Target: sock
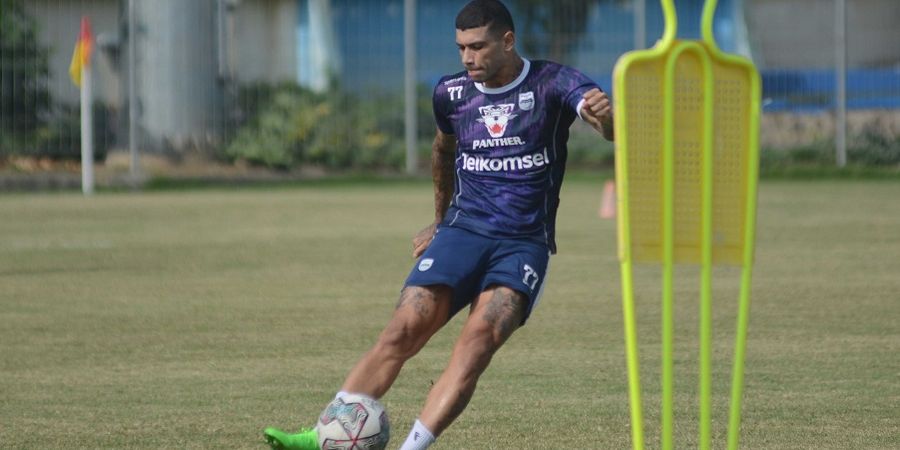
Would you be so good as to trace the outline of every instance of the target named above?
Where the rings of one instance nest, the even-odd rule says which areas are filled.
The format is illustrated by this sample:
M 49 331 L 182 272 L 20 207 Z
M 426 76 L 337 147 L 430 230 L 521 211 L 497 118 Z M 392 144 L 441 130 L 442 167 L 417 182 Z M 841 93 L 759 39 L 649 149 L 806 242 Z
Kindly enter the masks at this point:
M 432 444 L 435 442 L 435 438 L 431 431 L 426 428 L 418 419 L 416 421 L 406 440 L 401 447 L 400 450 L 425 450 Z
M 341 398 L 349 394 L 348 392 L 344 391 L 339 391 L 335 396 L 334 400 L 335 399 Z

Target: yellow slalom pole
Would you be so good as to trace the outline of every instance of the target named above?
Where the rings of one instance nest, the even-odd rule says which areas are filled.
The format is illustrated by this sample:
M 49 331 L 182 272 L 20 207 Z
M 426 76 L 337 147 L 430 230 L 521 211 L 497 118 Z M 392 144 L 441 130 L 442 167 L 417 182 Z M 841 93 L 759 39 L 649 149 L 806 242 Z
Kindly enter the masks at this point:
M 662 360 L 661 365 L 662 392 L 661 409 L 661 449 L 671 450 L 673 445 L 674 423 L 673 403 L 674 391 L 674 357 L 673 352 L 674 340 L 673 288 L 674 266 L 674 187 L 675 183 L 674 162 L 674 122 L 675 118 L 674 93 L 674 74 L 675 66 L 681 47 L 677 46 L 668 56 L 666 64 L 663 102 L 664 106 L 663 127 L 664 144 L 662 150 L 663 169 L 661 186 L 663 203 L 662 226 L 663 257 L 661 323 Z
M 701 255 L 700 340 L 700 391 L 699 446 L 701 450 L 707 450 L 711 447 L 712 405 L 712 274 L 713 256 L 712 252 L 713 222 L 714 115 L 714 82 L 712 66 L 708 52 L 698 51 L 699 46 L 694 50 L 702 62 L 704 78 L 704 118 L 702 172 L 702 225 L 701 238 L 702 242 Z
M 630 213 L 628 202 L 629 190 L 627 179 L 628 167 L 627 155 L 620 155 L 615 158 L 616 170 L 620 175 L 617 179 L 617 212 L 619 240 L 621 279 L 622 284 L 624 329 L 625 336 L 629 391 L 629 400 L 631 415 L 632 431 L 631 429 L 633 450 L 644 450 L 641 394 L 639 368 L 639 358 L 633 288 L 633 275 L 631 258 Z M 623 132 L 617 139 L 620 149 L 625 147 L 628 139 L 627 134 Z M 626 115 L 626 105 L 619 105 L 619 114 Z M 615 127 L 621 127 L 621 122 L 616 122 Z
M 643 450 L 643 428 L 632 264 L 637 261 L 662 263 L 661 449 L 674 448 L 674 264 L 700 262 L 699 349 L 699 449 L 711 449 L 712 425 L 712 265 L 718 263 L 743 264 L 734 359 L 728 438 L 729 449 L 736 450 L 740 433 L 740 418 L 756 205 L 760 88 L 759 75 L 749 60 L 720 51 L 713 40 L 712 22 L 717 0 L 706 0 L 702 21 L 702 41 L 676 41 L 677 22 L 673 0 L 660 0 L 666 20 L 665 34 L 652 49 L 630 52 L 620 58 L 614 71 L 616 122 L 616 172 L 619 213 L 619 241 L 633 448 Z M 688 105 L 675 104 L 687 99 Z M 686 116 L 679 108 L 686 106 Z
M 632 440 L 634 450 L 643 450 L 644 446 L 643 441 L 642 412 L 639 367 L 639 360 L 633 290 L 632 266 L 630 261 L 624 261 L 620 264 L 622 281 L 623 299 L 624 331 L 625 331 L 630 403 L 632 430 Z
M 663 288 L 662 321 L 662 412 L 661 447 L 665 450 L 671 450 L 674 430 L 673 400 L 674 396 L 674 315 L 673 311 L 674 223 L 675 170 L 674 166 L 675 68 L 678 59 L 684 52 L 691 52 L 699 58 L 703 71 L 704 82 L 703 147 L 702 152 L 701 243 L 700 353 L 700 409 L 699 440 L 701 449 L 709 449 L 711 445 L 712 351 L 712 249 L 714 122 L 714 84 L 712 64 L 709 55 L 698 42 L 686 41 L 677 44 L 668 56 L 666 68 L 663 127 L 664 131 L 663 162 Z
M 749 149 L 747 156 L 747 179 L 745 215 L 743 264 L 739 300 L 739 306 L 732 378 L 732 389 L 728 435 L 728 450 L 737 450 L 739 445 L 744 367 L 747 333 L 749 317 L 751 279 L 754 256 L 758 182 L 759 151 L 758 146 L 759 121 L 761 82 L 758 73 L 754 70 L 751 77 L 751 102 L 748 133 Z
M 674 423 L 673 401 L 674 397 L 674 322 L 673 301 L 674 255 L 674 187 L 675 183 L 674 170 L 675 113 L 674 98 L 674 68 L 679 52 L 675 50 L 668 55 L 663 100 L 663 159 L 662 193 L 663 205 L 662 230 L 663 254 L 663 274 L 661 323 L 662 335 L 662 354 L 661 449 L 671 450 L 673 445 Z M 673 0 L 661 0 L 665 18 L 665 29 L 663 40 L 668 46 L 673 42 L 677 33 L 677 17 Z

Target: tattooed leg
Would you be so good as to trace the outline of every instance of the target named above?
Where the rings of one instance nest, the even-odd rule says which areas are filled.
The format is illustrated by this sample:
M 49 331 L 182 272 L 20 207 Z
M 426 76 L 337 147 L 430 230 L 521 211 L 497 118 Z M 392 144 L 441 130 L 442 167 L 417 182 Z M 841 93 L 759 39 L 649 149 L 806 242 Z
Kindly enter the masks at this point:
M 404 363 L 421 349 L 435 332 L 439 330 L 447 320 L 450 304 L 451 288 L 441 285 L 422 287 L 408 287 L 403 290 L 391 320 L 382 332 L 376 343 L 357 363 L 349 373 L 341 389 L 346 392 L 366 394 L 374 398 L 381 398 L 394 382 Z
M 448 366 L 430 392 L 419 420 L 436 436 L 443 432 L 462 412 L 468 404 L 475 390 L 478 379 L 489 364 L 494 354 L 519 326 L 526 313 L 527 301 L 523 294 L 505 287 L 492 286 L 480 295 L 474 304 L 466 323 L 456 343 Z

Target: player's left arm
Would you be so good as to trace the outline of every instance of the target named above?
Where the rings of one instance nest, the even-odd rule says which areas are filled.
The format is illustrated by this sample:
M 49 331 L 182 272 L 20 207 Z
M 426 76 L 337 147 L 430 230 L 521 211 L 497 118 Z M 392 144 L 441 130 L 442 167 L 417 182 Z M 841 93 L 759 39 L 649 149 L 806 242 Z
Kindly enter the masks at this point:
M 606 93 L 597 88 L 592 88 L 583 94 L 583 100 L 580 112 L 581 118 L 595 129 L 608 141 L 614 141 L 613 116 L 611 102 Z

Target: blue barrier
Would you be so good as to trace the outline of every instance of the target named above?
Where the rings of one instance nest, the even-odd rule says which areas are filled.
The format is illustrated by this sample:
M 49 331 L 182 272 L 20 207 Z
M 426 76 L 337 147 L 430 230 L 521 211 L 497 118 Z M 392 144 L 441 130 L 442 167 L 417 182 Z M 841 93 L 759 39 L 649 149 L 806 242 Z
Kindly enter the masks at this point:
M 765 112 L 788 111 L 797 111 L 810 112 L 828 110 L 834 108 L 835 100 L 836 78 L 834 71 L 828 70 L 763 70 L 761 74 L 763 85 L 763 108 Z M 859 69 L 847 71 L 846 83 L 847 109 L 879 109 L 883 108 L 894 109 L 900 108 L 900 69 Z

